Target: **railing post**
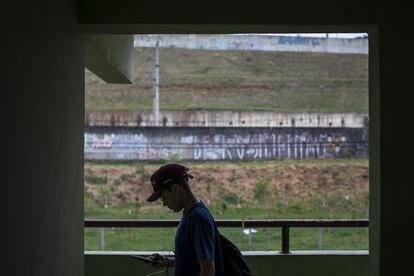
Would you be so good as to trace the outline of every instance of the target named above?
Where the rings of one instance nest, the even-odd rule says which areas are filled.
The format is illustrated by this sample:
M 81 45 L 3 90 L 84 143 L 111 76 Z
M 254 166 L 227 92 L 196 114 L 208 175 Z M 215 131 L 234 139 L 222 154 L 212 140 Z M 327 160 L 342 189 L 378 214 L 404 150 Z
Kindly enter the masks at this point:
M 282 252 L 280 253 L 286 254 L 290 253 L 289 246 L 289 227 L 287 226 L 282 226 Z
M 105 228 L 101 227 L 100 230 L 100 244 L 99 249 L 100 251 L 104 251 L 105 249 Z
M 323 228 L 321 228 L 323 227 L 319 228 L 319 250 L 322 250 L 323 248 Z

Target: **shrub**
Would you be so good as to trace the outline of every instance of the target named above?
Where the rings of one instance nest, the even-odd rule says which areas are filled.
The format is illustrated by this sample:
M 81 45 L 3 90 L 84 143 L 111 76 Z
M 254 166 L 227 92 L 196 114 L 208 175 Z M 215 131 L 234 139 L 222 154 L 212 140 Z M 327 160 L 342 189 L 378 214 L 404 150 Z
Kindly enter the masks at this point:
M 228 203 L 229 204 L 237 204 L 238 200 L 238 198 L 237 194 L 236 194 L 232 192 L 228 192 L 230 193 L 226 193 L 223 198 L 224 202 Z
M 120 176 L 120 180 L 123 182 L 132 182 L 134 177 L 134 174 L 123 174 Z
M 295 214 L 300 213 L 300 210 L 301 212 L 303 206 L 297 202 L 293 202 L 295 203 L 292 203 L 289 207 L 290 212 Z
M 286 191 L 290 191 L 291 189 L 290 185 L 288 184 L 290 183 L 284 183 L 284 190 Z
M 123 202 L 127 201 L 126 200 L 126 194 L 124 192 L 120 191 L 119 191 L 114 195 L 117 195 L 115 196 Z
M 118 178 L 114 180 L 113 183 L 114 186 L 119 186 L 121 184 L 121 180 Z
M 147 182 L 147 180 L 148 182 L 151 176 L 151 174 L 145 170 L 143 169 L 142 168 L 141 181 Z
M 318 188 L 322 188 L 326 186 L 327 181 L 325 177 L 323 176 L 319 176 L 317 184 Z
M 269 192 L 268 189 L 268 184 L 266 181 L 260 180 L 262 181 L 257 182 L 254 189 L 254 198 L 259 201 L 260 201 L 264 200 L 267 196 Z
M 172 162 L 179 162 L 183 159 L 182 158 L 181 154 L 177 153 L 169 153 L 167 158 L 166 159 L 167 161 Z
M 93 173 L 89 174 L 87 174 L 85 175 L 85 179 L 88 183 L 93 184 L 98 184 L 96 185 L 105 184 L 107 183 L 107 177 L 100 177 Z

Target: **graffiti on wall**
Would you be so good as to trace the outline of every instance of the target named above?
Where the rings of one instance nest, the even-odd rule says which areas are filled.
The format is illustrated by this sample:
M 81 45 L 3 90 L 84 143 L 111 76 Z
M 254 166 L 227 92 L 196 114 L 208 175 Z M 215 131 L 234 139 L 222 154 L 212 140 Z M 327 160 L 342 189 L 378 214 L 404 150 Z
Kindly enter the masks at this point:
M 173 157 L 185 160 L 232 160 L 255 159 L 290 159 L 329 158 L 368 157 L 368 141 L 366 131 L 358 135 L 351 135 L 345 131 L 341 132 L 314 131 L 310 132 L 304 131 L 299 133 L 286 131 L 282 133 L 276 133 L 268 130 L 256 133 L 200 133 L 177 135 L 177 133 L 168 135 L 152 133 L 108 133 L 85 133 L 85 159 L 135 159 L 142 160 L 165 159 Z
M 85 145 L 85 149 L 92 149 L 117 148 L 126 148 L 130 147 L 133 148 L 138 145 L 145 144 L 149 141 L 147 138 L 141 134 L 130 134 L 124 135 L 126 134 L 106 133 L 101 134 L 91 133 L 85 133 L 84 137 Z
M 263 159 L 280 158 L 284 159 L 297 158 L 301 159 L 312 158 L 339 157 L 351 157 L 352 155 L 365 156 L 365 143 L 356 143 L 349 141 L 346 135 L 333 135 L 322 133 L 317 136 L 313 136 L 308 134 L 294 135 L 282 135 L 263 133 L 265 134 L 241 135 L 232 135 L 228 136 L 220 134 L 212 135 L 214 136 L 207 135 L 200 137 L 197 136 L 191 137 L 193 141 L 193 160 L 230 160 L 253 159 Z M 185 137 L 185 141 L 192 140 L 188 137 Z
M 279 37 L 278 43 L 282 45 L 307 45 L 316 46 L 320 45 L 320 39 L 315 38 L 297 37 L 296 37 L 283 36 Z

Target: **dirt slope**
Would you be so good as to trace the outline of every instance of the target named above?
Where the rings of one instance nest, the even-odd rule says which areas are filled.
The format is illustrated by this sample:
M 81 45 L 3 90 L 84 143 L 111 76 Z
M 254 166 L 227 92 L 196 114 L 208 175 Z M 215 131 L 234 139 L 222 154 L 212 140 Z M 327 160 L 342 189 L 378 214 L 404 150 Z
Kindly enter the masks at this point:
M 304 200 L 318 196 L 328 197 L 342 196 L 348 200 L 358 199 L 368 194 L 368 162 L 356 163 L 314 163 L 310 162 L 284 165 L 271 162 L 265 162 L 259 165 L 233 164 L 191 164 L 191 174 L 195 177 L 191 182 L 191 186 L 196 195 L 206 202 L 209 201 L 214 202 L 231 193 L 238 195 L 244 203 L 256 200 L 260 188 L 264 191 L 265 195 L 283 202 L 291 200 Z M 118 206 L 128 203 L 143 203 L 152 190 L 149 180 L 150 175 L 159 165 L 136 166 L 130 165 L 101 165 L 85 164 L 85 191 L 97 202 L 101 201 L 103 190 L 107 189 L 108 197 L 107 201 L 110 206 Z

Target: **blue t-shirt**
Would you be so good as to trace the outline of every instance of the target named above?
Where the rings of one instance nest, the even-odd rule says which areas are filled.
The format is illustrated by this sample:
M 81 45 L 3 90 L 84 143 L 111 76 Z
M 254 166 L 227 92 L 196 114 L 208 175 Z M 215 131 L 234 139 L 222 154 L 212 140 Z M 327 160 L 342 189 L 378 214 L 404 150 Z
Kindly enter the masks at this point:
M 216 275 L 221 275 L 220 270 L 221 265 L 219 248 L 218 245 L 218 238 L 216 234 L 216 230 L 215 223 L 212 216 L 206 207 L 203 202 L 199 202 L 190 209 L 183 213 L 183 216 L 178 226 L 175 238 L 175 262 L 174 264 L 175 276 L 198 276 L 200 272 L 200 267 L 199 262 L 203 260 L 215 260 L 215 265 Z

